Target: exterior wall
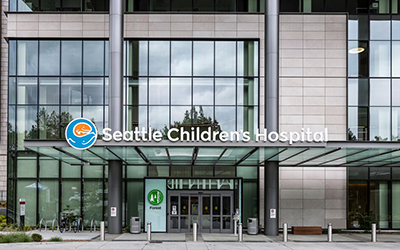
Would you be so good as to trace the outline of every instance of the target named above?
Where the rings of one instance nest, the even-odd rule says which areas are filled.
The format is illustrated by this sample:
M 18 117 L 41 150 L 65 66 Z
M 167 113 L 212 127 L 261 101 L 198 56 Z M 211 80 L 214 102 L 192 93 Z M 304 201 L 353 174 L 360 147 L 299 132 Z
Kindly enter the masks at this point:
M 321 131 L 326 127 L 329 132 L 329 140 L 346 140 L 347 132 L 346 84 L 347 66 L 347 15 L 280 15 L 280 131 L 299 131 L 303 128 L 310 128 L 314 131 Z M 317 225 L 325 227 L 328 222 L 332 222 L 335 228 L 346 228 L 346 168 L 281 167 L 280 172 L 280 225 L 285 222 L 290 225 Z
M 8 127 L 8 44 L 4 38 L 6 37 L 7 33 L 7 18 L 3 10 L 8 10 L 8 1 L 3 0 L 1 4 L 2 11 L 0 15 L 2 19 L 1 28 L 1 74 L 0 81 L 1 79 L 0 87 L 1 85 L 0 95 L 1 99 L 0 106 L 0 162 L 0 191 L 7 191 L 7 143 L 8 139 L 7 135 Z
M 317 131 L 328 127 L 331 140 L 346 140 L 346 35 L 347 19 L 345 15 L 329 15 L 325 16 L 305 15 L 281 15 L 280 34 L 280 64 L 280 130 L 295 131 L 307 126 Z M 280 173 L 280 223 L 287 222 L 291 225 L 318 225 L 325 226 L 327 222 L 333 222 L 335 227 L 346 227 L 346 168 L 281 168 Z M 188 15 L 172 14 L 125 14 L 125 38 L 223 38 L 227 39 L 248 38 L 260 39 L 260 118 L 260 128 L 264 125 L 264 15 L 225 15 L 203 14 Z M 54 14 L 8 13 L 8 19 L 3 15 L 2 31 L 5 38 L 107 38 L 109 34 L 108 14 Z M 7 117 L 7 64 L 8 58 L 6 41 L 2 38 L 1 98 L 2 112 L 0 124 L 1 137 L 0 150 L 0 189 L 6 189 Z M 263 223 L 264 187 L 264 177 L 263 168 L 260 168 L 260 222 Z M 8 1 L 2 0 L 3 8 L 7 9 Z

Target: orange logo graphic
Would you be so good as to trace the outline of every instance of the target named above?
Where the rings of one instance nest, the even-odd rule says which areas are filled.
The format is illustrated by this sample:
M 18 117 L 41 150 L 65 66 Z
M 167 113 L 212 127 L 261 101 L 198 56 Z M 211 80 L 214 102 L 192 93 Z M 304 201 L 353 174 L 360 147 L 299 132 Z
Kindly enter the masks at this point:
M 91 132 L 91 128 L 88 124 L 84 123 L 79 123 L 74 127 L 73 132 L 75 136 L 80 137 L 87 135 Z

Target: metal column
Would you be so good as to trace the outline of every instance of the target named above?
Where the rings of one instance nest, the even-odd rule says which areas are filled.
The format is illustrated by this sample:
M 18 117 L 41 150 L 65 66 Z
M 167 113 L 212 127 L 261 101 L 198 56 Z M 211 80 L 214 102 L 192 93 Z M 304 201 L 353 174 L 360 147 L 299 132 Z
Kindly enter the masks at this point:
M 109 40 L 109 91 L 109 115 L 108 122 L 109 126 L 113 131 L 117 130 L 122 131 L 123 127 L 123 40 L 124 36 L 123 31 L 124 13 L 122 0 L 110 0 L 109 21 L 109 31 L 110 35 Z M 122 161 L 109 161 L 108 174 L 108 233 L 113 234 L 122 234 Z M 112 207 L 114 212 L 112 214 L 111 212 Z
M 279 60 L 279 56 L 278 52 L 279 48 L 279 0 L 268 0 L 265 4 L 265 32 L 264 36 L 265 48 L 265 97 L 265 124 L 268 131 L 279 131 Z M 278 223 L 279 219 L 278 209 L 279 199 L 279 162 L 265 162 L 265 188 L 264 192 L 265 197 L 264 210 L 264 231 L 265 235 L 276 236 L 279 232 L 279 227 Z

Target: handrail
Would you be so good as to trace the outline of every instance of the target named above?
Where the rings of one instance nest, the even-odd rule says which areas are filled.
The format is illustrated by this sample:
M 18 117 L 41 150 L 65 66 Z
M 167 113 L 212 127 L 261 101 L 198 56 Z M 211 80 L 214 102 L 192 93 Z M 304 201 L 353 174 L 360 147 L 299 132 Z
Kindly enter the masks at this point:
M 57 223 L 57 232 L 59 229 L 59 224 L 57 220 L 56 219 L 55 217 L 52 222 L 52 232 L 54 232 L 54 225 L 56 221 Z
M 45 218 L 42 218 L 39 223 L 39 229 L 40 233 L 41 231 L 42 222 L 44 221 L 45 229 L 46 232 L 47 230 L 47 222 Z

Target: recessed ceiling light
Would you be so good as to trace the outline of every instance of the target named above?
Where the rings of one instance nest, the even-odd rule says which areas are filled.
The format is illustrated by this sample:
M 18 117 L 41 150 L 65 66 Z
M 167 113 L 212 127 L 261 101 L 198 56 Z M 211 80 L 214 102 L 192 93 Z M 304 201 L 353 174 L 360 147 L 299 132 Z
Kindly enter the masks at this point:
M 359 48 L 353 48 L 348 51 L 350 54 L 358 54 L 363 52 L 364 50 L 365 52 L 365 49 L 361 47 L 357 47 Z

